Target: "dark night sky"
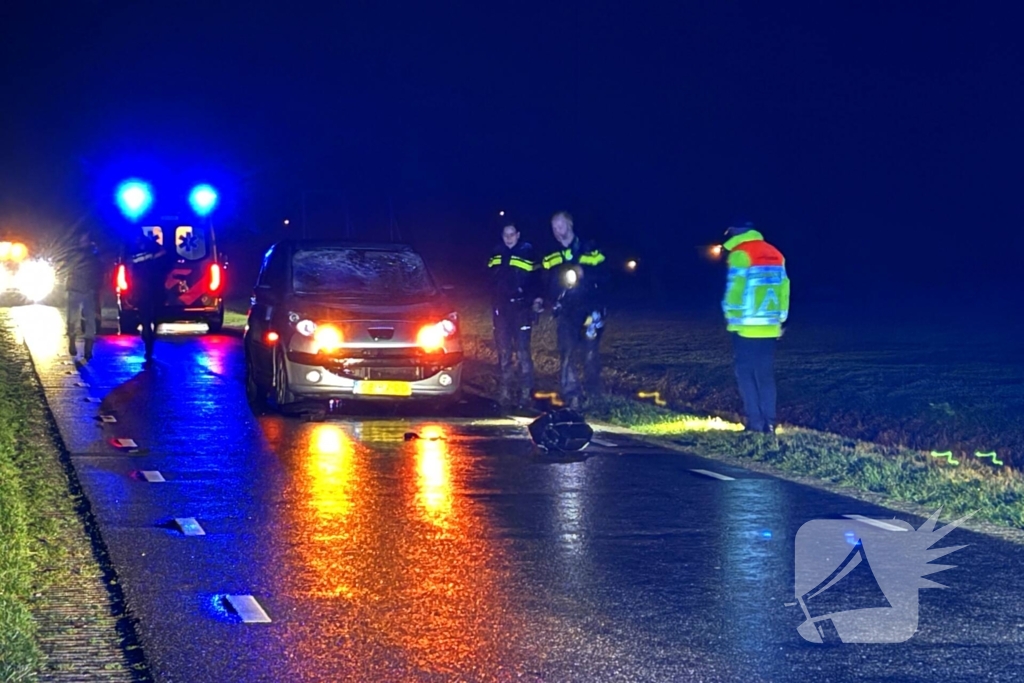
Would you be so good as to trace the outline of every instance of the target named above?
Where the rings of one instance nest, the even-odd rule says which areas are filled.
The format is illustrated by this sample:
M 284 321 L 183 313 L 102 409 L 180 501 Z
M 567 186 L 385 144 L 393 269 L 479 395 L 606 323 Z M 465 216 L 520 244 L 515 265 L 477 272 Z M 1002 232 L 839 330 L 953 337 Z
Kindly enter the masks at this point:
M 749 216 L 787 253 L 795 289 L 825 291 L 869 281 L 883 289 L 933 281 L 963 293 L 990 289 L 1024 246 L 1020 194 L 1022 59 L 1018 14 L 1007 4 L 859 3 L 536 3 L 132 2 L 105 0 L 48 3 L 7 0 L 0 16 L 0 226 L 67 225 L 84 212 L 108 204 L 110 179 L 140 154 L 171 168 L 203 167 L 223 181 L 224 221 L 239 237 L 268 231 L 287 215 L 297 222 L 306 189 L 314 226 L 344 225 L 341 197 L 346 196 L 356 225 L 387 224 L 390 197 L 404 237 L 421 244 L 433 236 L 460 241 L 471 254 L 496 241 L 490 218 L 499 207 L 520 214 L 533 241 L 548 245 L 547 215 L 564 206 L 577 214 L 578 226 L 616 249 L 637 250 L 657 272 L 683 272 L 676 285 L 713 274 L 695 256 L 695 245 L 715 241 L 732 217 Z

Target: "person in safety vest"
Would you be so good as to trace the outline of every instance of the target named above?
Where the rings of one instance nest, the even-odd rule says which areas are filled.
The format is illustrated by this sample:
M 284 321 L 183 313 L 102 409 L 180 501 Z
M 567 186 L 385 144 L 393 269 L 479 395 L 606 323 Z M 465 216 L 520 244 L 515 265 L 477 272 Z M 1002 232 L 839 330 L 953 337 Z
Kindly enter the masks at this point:
M 568 212 L 560 211 L 552 216 L 552 232 L 559 248 L 543 258 L 542 265 L 546 278 L 547 303 L 556 319 L 557 343 L 560 360 L 560 388 L 562 399 L 574 410 L 582 409 L 584 397 L 575 367 L 577 353 L 582 350 L 587 395 L 596 398 L 601 392 L 599 344 L 604 331 L 606 312 L 604 293 L 608 277 L 605 255 L 589 240 L 583 240 L 575 234 L 572 216 Z M 539 298 L 535 302 L 535 310 L 542 310 L 546 302 Z
M 727 323 L 727 330 L 732 334 L 735 362 L 735 372 L 744 407 L 746 431 L 774 433 L 776 421 L 776 388 L 774 374 L 774 355 L 777 341 L 783 334 L 782 326 L 787 320 L 789 311 L 790 285 L 782 253 L 764 240 L 763 236 L 749 222 L 728 229 L 723 247 L 728 253 L 728 277 L 722 307 Z
M 514 354 L 519 371 L 519 385 L 515 403 L 522 407 L 528 406 L 532 399 L 534 369 L 531 352 L 531 338 L 534 314 L 531 305 L 538 293 L 538 265 L 535 261 L 532 245 L 520 239 L 520 231 L 512 220 L 502 219 L 502 242 L 496 247 L 488 262 L 492 285 L 492 316 L 495 343 L 501 372 L 500 401 L 503 407 L 510 407 L 513 402 L 513 388 L 516 368 L 512 358 Z

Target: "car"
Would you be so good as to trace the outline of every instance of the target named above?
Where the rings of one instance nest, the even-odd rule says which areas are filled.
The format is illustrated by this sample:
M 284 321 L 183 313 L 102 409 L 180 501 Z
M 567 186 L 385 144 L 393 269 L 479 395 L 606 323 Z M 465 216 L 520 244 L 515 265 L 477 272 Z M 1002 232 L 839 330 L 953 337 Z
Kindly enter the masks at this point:
M 189 322 L 206 323 L 211 334 L 222 331 L 224 316 L 224 295 L 227 264 L 223 254 L 219 251 L 213 227 L 206 220 L 184 221 L 172 216 L 162 220 L 141 226 L 141 235 L 174 250 L 175 262 L 166 280 L 164 301 L 157 313 L 156 323 Z M 129 244 L 125 248 L 115 267 L 113 286 L 117 297 L 119 327 L 121 334 L 136 334 L 141 322 L 137 302 L 133 297 L 136 291 L 130 250 L 133 245 Z
M 254 290 L 244 335 L 248 398 L 255 407 L 275 406 L 280 412 L 301 412 L 312 404 L 351 400 L 409 401 L 419 399 L 451 404 L 460 398 L 463 357 L 458 314 L 418 253 L 408 245 L 316 240 L 287 240 L 274 244 L 265 254 Z
M 36 257 L 24 242 L 3 240 L 0 244 L 0 305 L 17 305 L 42 302 L 54 291 L 56 284 L 56 269 L 49 259 Z

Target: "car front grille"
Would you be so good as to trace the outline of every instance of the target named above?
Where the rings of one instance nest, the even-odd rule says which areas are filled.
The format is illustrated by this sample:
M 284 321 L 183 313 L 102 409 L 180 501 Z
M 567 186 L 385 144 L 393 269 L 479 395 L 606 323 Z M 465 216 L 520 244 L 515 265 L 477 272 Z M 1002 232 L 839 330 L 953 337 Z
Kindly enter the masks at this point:
M 463 353 L 450 353 L 428 354 L 416 349 L 387 349 L 375 351 L 367 357 L 353 357 L 355 353 L 325 357 L 321 355 L 298 353 L 289 354 L 290 359 L 301 364 L 320 366 L 335 375 L 357 380 L 417 381 L 431 377 L 441 371 L 452 368 L 463 360 Z

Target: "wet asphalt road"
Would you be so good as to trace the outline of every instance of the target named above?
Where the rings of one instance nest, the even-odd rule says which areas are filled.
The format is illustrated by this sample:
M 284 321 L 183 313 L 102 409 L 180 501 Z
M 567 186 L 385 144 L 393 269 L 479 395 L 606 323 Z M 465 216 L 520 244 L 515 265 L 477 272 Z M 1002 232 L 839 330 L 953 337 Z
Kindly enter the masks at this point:
M 865 504 L 714 462 L 631 442 L 621 435 L 600 434 L 611 445 L 590 447 L 582 461 L 553 463 L 535 454 L 525 429 L 479 400 L 461 418 L 340 415 L 319 423 L 252 413 L 245 402 L 241 341 L 229 336 L 160 337 L 155 365 L 144 368 L 139 338 L 101 337 L 93 361 L 82 368 L 68 362 L 59 314 L 51 308 L 15 309 L 59 426 L 116 567 L 153 675 L 159 681 L 387 681 L 396 680 L 601 681 L 1016 680 L 1024 669 L 1023 548 L 959 529 L 937 545 L 970 545 L 939 562 L 958 566 L 932 577 L 950 588 L 920 591 L 919 630 L 909 642 L 894 644 L 811 644 L 796 632 L 804 617 L 794 598 L 794 543 L 799 526 L 814 518 L 841 519 L 847 514 L 921 522 Z M 246 623 L 224 603 L 223 595 L 252 594 L 272 622 Z M 173 519 L 194 517 L 206 535 L 186 536 Z M 114 438 L 134 438 L 136 453 L 110 445 Z M 701 469 L 735 478 L 723 481 L 690 470 Z M 148 483 L 142 472 L 159 472 L 165 482 Z M 116 423 L 101 423 L 99 414 L 114 415 Z M 863 523 L 847 520 L 852 535 Z

